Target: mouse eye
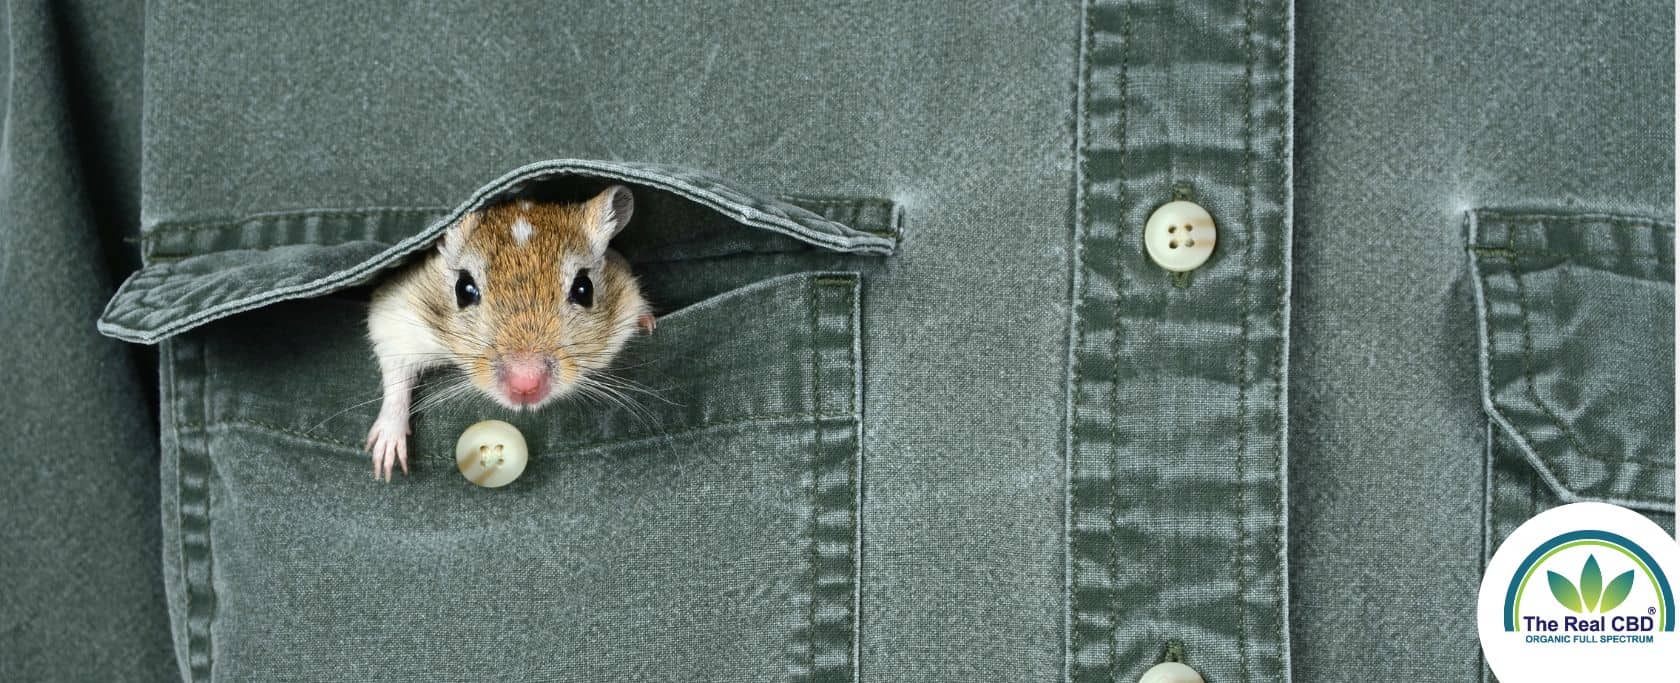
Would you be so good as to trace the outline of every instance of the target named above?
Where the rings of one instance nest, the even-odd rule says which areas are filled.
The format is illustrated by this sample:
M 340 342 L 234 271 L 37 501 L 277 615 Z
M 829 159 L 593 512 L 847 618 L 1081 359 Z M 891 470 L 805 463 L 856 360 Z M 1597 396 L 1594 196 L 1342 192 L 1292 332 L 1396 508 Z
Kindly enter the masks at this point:
M 458 308 L 463 308 L 479 303 L 481 299 L 481 292 L 471 276 L 466 271 L 460 271 L 455 287 L 455 292 Z
M 581 269 L 575 276 L 569 291 L 568 301 L 586 308 L 591 307 L 593 303 L 593 285 L 587 269 Z

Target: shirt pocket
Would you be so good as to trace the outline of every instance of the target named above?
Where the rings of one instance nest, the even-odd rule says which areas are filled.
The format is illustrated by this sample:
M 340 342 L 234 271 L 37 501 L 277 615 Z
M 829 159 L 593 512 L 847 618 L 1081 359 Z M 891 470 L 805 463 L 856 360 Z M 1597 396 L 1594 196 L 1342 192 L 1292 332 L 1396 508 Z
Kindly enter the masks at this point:
M 850 678 L 858 640 L 864 353 L 860 296 L 864 277 L 895 244 L 896 212 L 884 202 L 823 199 L 810 211 L 788 202 L 756 198 L 698 174 L 646 166 L 568 161 L 532 165 L 501 178 L 433 221 L 404 227 L 348 212 L 309 220 L 346 222 L 347 228 L 293 226 L 294 217 L 247 219 L 151 247 L 152 262 L 119 290 L 101 325 L 115 337 L 161 343 L 165 562 L 178 657 L 191 680 L 285 680 L 298 662 L 373 679 L 492 679 L 509 674 L 592 680 Z M 365 282 L 428 244 L 460 214 L 516 192 L 590 193 L 609 182 L 631 183 L 639 207 L 622 245 L 664 314 L 654 335 L 633 339 L 616 366 L 626 399 L 608 405 L 571 399 L 535 412 L 512 412 L 477 396 L 452 400 L 416 414 L 409 443 L 414 473 L 389 485 L 374 482 L 360 444 L 378 409 L 379 378 L 365 335 Z M 520 479 L 500 490 L 479 489 L 454 471 L 454 443 L 465 427 L 486 418 L 511 422 L 530 443 L 531 462 Z M 303 229 L 320 243 L 292 244 Z
M 1487 437 L 1487 552 L 1524 521 L 1551 506 L 1580 501 L 1608 502 L 1641 511 L 1672 530 L 1675 486 L 1673 401 L 1674 355 L 1673 224 L 1646 218 L 1583 213 L 1483 210 L 1468 216 L 1468 234 L 1478 329 L 1483 408 L 1489 419 Z

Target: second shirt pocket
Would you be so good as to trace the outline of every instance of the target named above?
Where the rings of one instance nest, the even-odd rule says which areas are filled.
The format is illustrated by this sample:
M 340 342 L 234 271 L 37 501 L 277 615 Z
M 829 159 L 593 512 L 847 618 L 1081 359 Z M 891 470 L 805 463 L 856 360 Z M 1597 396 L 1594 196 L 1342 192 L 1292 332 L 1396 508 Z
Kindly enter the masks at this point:
M 1483 407 L 1488 416 L 1487 548 L 1490 553 L 1517 525 L 1551 506 L 1583 501 L 1607 502 L 1633 508 L 1672 529 L 1674 501 L 1673 398 L 1673 225 L 1643 218 L 1582 213 L 1484 210 L 1469 215 L 1469 246 L 1479 332 Z

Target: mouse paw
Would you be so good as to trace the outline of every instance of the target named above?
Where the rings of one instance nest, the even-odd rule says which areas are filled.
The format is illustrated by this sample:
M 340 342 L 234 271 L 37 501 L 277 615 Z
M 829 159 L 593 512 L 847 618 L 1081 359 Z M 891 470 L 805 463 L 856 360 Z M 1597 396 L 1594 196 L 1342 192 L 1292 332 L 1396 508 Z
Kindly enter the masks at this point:
M 406 420 L 394 420 L 382 418 L 375 422 L 368 435 L 364 448 L 371 456 L 375 480 L 382 477 L 386 481 L 390 481 L 394 463 L 400 463 L 403 473 L 408 474 L 406 438 L 410 431 Z
M 652 313 L 642 313 L 638 318 L 638 326 L 642 329 L 645 334 L 651 334 L 655 331 L 657 324 L 657 320 Z

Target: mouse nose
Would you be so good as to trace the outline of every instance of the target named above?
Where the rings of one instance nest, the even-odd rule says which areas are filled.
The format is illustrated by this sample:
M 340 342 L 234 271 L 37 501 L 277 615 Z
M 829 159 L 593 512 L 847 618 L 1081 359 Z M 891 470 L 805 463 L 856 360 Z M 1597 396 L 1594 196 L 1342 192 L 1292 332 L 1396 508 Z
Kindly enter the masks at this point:
M 508 397 L 516 403 L 527 404 L 538 402 L 548 394 L 551 375 L 547 361 L 535 354 L 509 354 L 502 361 L 502 383 Z

